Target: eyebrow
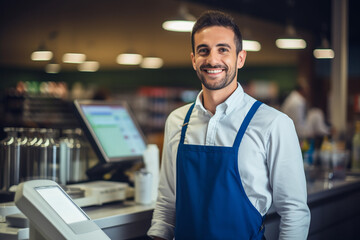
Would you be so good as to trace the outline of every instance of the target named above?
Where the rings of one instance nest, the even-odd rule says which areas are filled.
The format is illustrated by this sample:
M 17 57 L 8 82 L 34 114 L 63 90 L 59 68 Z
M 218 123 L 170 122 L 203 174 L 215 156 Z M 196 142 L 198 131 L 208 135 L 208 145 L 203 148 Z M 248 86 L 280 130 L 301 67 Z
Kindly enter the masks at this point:
M 231 49 L 231 46 L 229 44 L 223 43 L 219 43 L 221 44 L 217 44 L 216 46 L 219 47 L 223 46 L 221 47 L 227 47 Z
M 231 46 L 229 44 L 225 43 L 220 43 L 215 46 L 217 47 L 229 47 L 227 48 L 231 49 Z M 196 49 L 196 50 L 200 50 L 198 49 L 204 47 L 208 47 L 208 45 L 207 44 L 201 44 L 197 46 Z

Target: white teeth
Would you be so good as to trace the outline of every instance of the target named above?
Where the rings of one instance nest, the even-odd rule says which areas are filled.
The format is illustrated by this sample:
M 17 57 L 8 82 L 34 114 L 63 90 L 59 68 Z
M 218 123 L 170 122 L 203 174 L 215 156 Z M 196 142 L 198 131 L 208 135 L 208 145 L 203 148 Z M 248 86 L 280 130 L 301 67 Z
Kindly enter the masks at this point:
M 213 73 L 211 74 L 218 73 L 222 72 L 222 70 L 207 70 L 208 73 Z

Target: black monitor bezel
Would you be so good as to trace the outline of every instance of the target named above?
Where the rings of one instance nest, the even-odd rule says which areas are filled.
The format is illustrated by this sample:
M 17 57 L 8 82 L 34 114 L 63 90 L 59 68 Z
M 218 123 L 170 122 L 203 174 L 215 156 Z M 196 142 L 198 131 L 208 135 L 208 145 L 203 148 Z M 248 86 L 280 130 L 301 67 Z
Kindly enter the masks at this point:
M 101 162 L 106 163 L 118 163 L 132 161 L 137 161 L 142 160 L 142 155 L 127 156 L 119 157 L 108 157 L 101 144 L 84 113 L 81 106 L 117 106 L 122 107 L 126 109 L 133 122 L 146 146 L 147 142 L 145 137 L 127 102 L 122 100 L 120 101 L 95 100 L 74 100 L 74 105 L 76 109 L 76 114 L 80 121 L 81 126 L 84 132 L 94 151 Z

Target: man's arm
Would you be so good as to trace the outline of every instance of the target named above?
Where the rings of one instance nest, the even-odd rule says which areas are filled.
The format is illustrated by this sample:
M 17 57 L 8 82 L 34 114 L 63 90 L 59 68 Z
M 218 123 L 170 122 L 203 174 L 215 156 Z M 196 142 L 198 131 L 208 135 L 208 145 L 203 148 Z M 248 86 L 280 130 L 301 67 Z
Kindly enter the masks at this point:
M 306 182 L 304 172 L 303 161 L 298 139 L 293 123 L 286 115 L 279 115 L 276 119 L 269 135 L 267 156 L 269 169 L 270 183 L 273 190 L 273 200 L 274 206 L 277 212 L 281 217 L 280 222 L 280 232 L 279 239 L 289 239 L 293 240 L 300 239 L 306 239 L 310 223 L 310 212 L 307 203 L 307 195 Z
M 173 148 L 171 147 L 171 143 L 169 139 L 173 137 L 169 133 L 169 128 L 171 124 L 168 119 L 165 126 L 164 143 L 163 148 L 161 168 L 160 175 L 160 179 L 158 193 L 158 197 L 153 215 L 151 226 L 147 234 L 155 239 L 173 239 L 174 234 L 175 216 L 175 178 L 174 173 L 175 167 L 172 165 L 177 162 L 173 158 Z

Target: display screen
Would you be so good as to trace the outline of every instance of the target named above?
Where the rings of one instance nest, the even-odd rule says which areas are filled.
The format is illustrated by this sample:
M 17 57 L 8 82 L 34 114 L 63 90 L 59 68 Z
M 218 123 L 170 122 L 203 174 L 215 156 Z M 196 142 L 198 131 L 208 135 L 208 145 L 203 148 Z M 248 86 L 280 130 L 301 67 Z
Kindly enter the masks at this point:
M 69 224 L 83 221 L 90 220 L 67 195 L 57 186 L 48 186 L 46 187 L 36 187 L 35 189 L 41 196 L 59 216 L 63 219 L 65 223 Z
M 105 103 L 103 104 L 79 103 L 77 108 L 80 108 L 80 114 L 88 129 L 87 130 L 91 133 L 91 137 L 94 138 L 95 142 L 103 155 L 104 160 L 109 162 L 114 161 L 129 160 L 141 156 L 146 148 L 146 144 L 142 134 L 131 115 L 129 110 L 124 103 Z

